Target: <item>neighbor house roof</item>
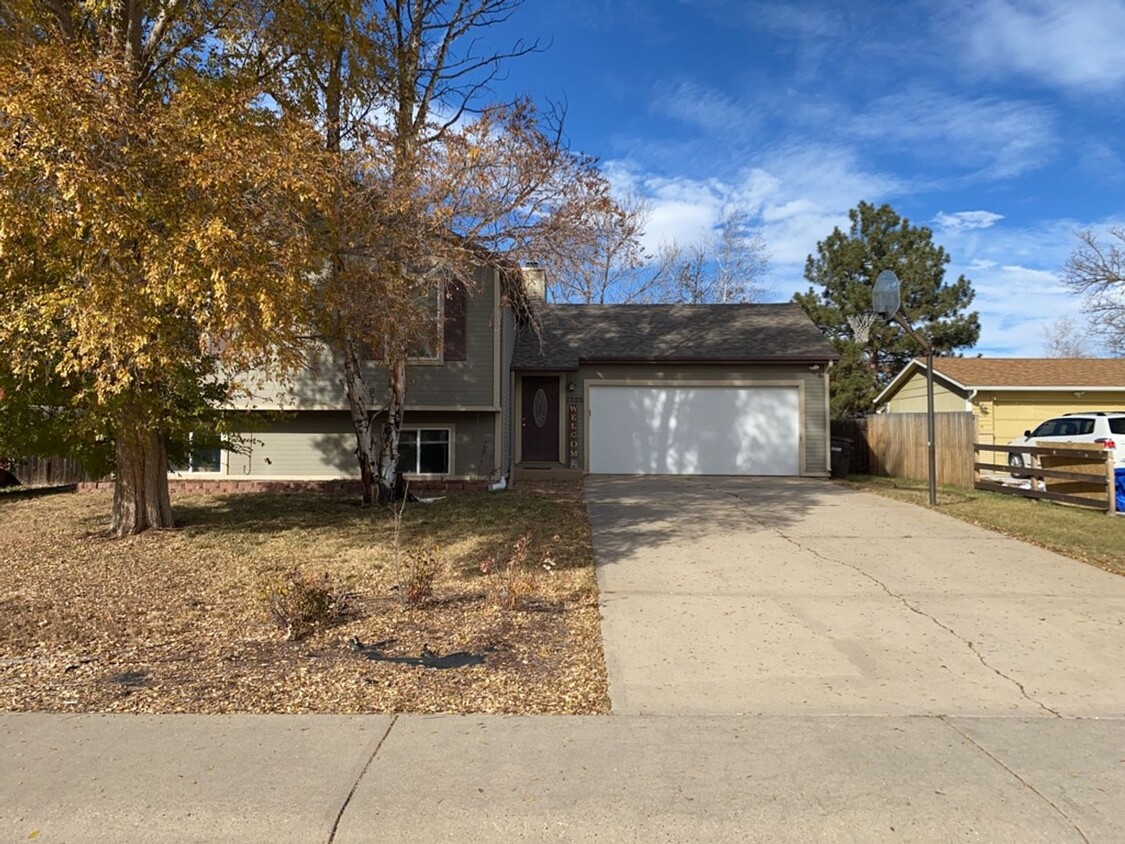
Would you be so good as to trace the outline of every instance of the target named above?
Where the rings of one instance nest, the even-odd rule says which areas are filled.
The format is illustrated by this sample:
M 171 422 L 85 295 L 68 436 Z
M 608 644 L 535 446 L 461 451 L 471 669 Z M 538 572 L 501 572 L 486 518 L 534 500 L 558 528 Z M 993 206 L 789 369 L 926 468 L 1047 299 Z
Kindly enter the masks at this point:
M 519 370 L 574 370 L 582 363 L 677 362 L 687 363 L 826 362 L 839 357 L 798 304 L 718 305 L 540 305 L 537 310 L 542 329 L 538 337 L 534 331 L 523 331 L 517 341 L 512 368 Z
M 934 376 L 964 391 L 979 390 L 1076 389 L 1099 390 L 1125 390 L 1125 358 L 934 358 Z M 876 398 L 877 405 L 888 401 L 915 372 L 925 373 L 925 362 L 920 359 L 913 359 Z

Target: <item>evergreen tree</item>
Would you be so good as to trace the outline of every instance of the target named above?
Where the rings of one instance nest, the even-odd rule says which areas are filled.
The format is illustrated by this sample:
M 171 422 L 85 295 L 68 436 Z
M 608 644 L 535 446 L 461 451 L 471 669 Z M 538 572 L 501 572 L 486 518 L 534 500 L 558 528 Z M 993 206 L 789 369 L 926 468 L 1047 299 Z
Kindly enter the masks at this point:
M 806 259 L 805 278 L 814 286 L 794 296 L 842 357 L 831 373 L 831 413 L 836 418 L 872 412 L 875 395 L 914 357 L 923 352 L 915 341 L 897 325 L 875 321 L 866 344 L 857 343 L 846 317 L 871 310 L 872 287 L 881 270 L 893 270 L 901 282 L 901 308 L 905 317 L 933 343 L 935 355 L 950 355 L 973 346 L 980 335 L 978 313 L 967 311 L 975 295 L 970 281 L 961 275 L 951 285 L 944 282 L 945 267 L 951 259 L 942 247 L 933 243 L 931 229 L 913 226 L 886 204 L 879 207 L 863 202 L 849 212 L 850 228 L 846 234 L 838 228 L 817 245 L 817 254 Z

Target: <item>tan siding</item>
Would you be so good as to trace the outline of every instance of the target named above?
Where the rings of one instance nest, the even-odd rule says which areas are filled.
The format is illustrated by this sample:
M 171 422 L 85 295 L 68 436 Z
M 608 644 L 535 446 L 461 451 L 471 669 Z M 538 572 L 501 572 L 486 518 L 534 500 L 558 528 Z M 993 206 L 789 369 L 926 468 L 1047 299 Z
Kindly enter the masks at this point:
M 994 400 L 991 412 L 994 429 L 994 442 L 1003 443 L 1022 435 L 1025 430 L 1031 429 L 1049 418 L 1066 413 L 1096 410 L 1125 410 L 1125 389 L 1119 392 L 1087 392 L 1082 396 L 1075 396 L 1072 391 L 1059 392 L 1047 391 L 998 391 L 992 394 Z
M 270 424 L 265 428 L 245 435 L 248 441 L 247 454 L 229 454 L 228 474 L 234 477 L 303 478 L 343 478 L 358 477 L 358 469 L 354 455 L 355 441 L 349 415 L 343 412 L 301 412 Z
M 825 408 L 825 382 L 822 369 L 812 370 L 806 365 L 790 366 L 668 366 L 600 365 L 581 367 L 574 379 L 577 383 L 576 396 L 584 396 L 586 382 L 631 380 L 642 381 L 659 381 L 673 385 L 677 382 L 705 381 L 752 382 L 799 382 L 803 387 L 802 418 L 804 450 L 803 461 L 805 475 L 824 475 L 828 457 L 829 428 Z M 581 414 L 579 437 L 582 455 L 587 454 L 585 414 Z
M 304 411 L 293 415 L 246 436 L 249 442 L 247 454 L 229 454 L 227 473 L 233 477 L 304 479 L 358 478 L 358 469 L 354 455 L 355 442 L 349 414 L 336 411 Z M 493 474 L 498 466 L 495 445 L 496 414 L 491 412 L 448 413 L 442 412 L 408 412 L 404 418 L 404 427 L 450 427 L 453 431 L 453 475 L 476 478 Z
M 915 372 L 887 403 L 887 411 L 892 413 L 927 412 L 926 382 L 925 373 Z M 966 407 L 964 398 L 944 385 L 935 376 L 934 393 L 935 412 L 958 412 L 965 411 Z
M 990 444 L 995 442 L 995 419 L 994 396 L 990 393 L 978 393 L 973 400 L 973 410 L 977 423 L 977 433 L 980 442 Z

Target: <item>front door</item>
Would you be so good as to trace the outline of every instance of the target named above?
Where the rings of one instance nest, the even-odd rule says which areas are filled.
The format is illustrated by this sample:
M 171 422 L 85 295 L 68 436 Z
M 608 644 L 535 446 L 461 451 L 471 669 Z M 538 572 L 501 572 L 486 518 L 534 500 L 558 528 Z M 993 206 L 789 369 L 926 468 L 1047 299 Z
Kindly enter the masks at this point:
M 529 376 L 522 379 L 522 405 L 521 420 L 523 461 L 538 461 L 559 462 L 559 378 L 555 376 Z

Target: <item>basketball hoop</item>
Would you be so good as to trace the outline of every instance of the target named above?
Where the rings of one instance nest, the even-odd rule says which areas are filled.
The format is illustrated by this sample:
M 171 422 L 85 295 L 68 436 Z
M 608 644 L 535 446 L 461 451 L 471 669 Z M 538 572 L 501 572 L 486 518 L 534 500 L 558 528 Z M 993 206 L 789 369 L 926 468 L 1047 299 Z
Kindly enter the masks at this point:
M 847 320 L 848 324 L 851 326 L 855 340 L 860 345 L 866 345 L 869 339 L 870 331 L 877 318 L 876 314 L 872 312 L 865 312 L 860 314 L 848 315 Z

